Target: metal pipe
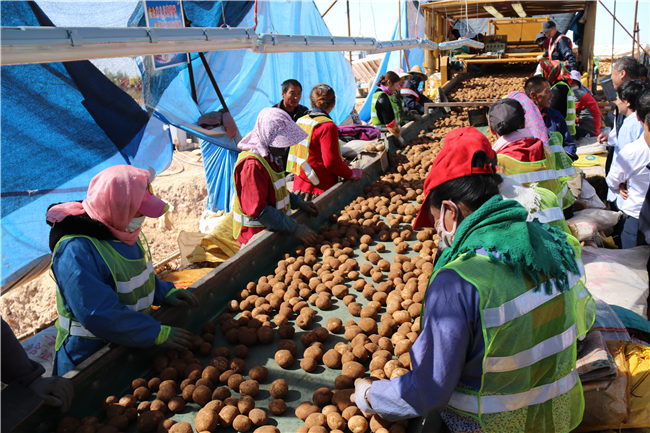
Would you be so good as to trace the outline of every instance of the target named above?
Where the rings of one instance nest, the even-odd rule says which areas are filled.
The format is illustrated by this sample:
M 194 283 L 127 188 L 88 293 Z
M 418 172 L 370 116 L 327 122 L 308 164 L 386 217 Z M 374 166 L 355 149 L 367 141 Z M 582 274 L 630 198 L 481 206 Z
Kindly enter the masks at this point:
M 321 16 L 323 18 L 331 9 L 337 2 L 339 0 L 334 0 L 332 3 L 325 11 Z
M 637 25 L 638 5 L 638 0 L 636 0 L 635 5 L 635 11 L 633 25 L 633 35 L 634 35 L 632 39 L 632 56 L 634 56 L 635 46 L 635 42 L 636 42 L 635 38 L 637 34 Z
M 99 58 L 124 57 L 184 52 L 211 51 L 229 49 L 251 48 L 255 46 L 256 34 L 249 29 L 237 28 L 154 28 L 134 27 L 130 28 L 32 27 L 1 27 L 0 34 L 2 48 L 0 61 L 2 65 L 73 61 Z
M 0 41 L 2 49 L 0 59 L 2 65 L 73 61 L 98 58 L 127 57 L 169 53 L 213 51 L 246 48 L 258 53 L 278 52 L 357 51 L 381 52 L 401 50 L 410 48 L 437 49 L 437 44 L 427 39 L 413 39 L 397 41 L 377 41 L 373 38 L 264 34 L 258 35 L 250 29 L 236 28 L 82 28 L 35 27 L 1 27 L 0 32 Z
M 351 35 L 350 17 L 349 0 L 346 0 L 347 17 L 348 37 L 352 36 Z M 351 51 L 348 51 L 349 56 L 349 60 L 350 64 L 352 64 L 352 60 Z

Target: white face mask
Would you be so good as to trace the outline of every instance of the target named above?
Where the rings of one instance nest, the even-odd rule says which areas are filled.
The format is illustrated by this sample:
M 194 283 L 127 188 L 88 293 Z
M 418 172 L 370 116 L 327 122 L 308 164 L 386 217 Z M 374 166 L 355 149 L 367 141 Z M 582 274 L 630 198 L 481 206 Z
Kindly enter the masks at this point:
M 133 232 L 140 228 L 144 221 L 146 217 L 144 215 L 140 217 L 135 217 L 130 221 L 125 230 L 127 232 Z
M 440 211 L 440 216 L 435 222 L 435 228 L 437 233 L 439 237 L 438 250 L 441 252 L 452 245 L 454 240 L 455 233 L 457 229 L 459 214 L 458 208 L 452 201 L 451 203 L 456 211 L 456 218 L 453 225 L 451 231 L 447 231 L 444 226 L 444 217 L 446 210 L 446 206 L 443 201 Z

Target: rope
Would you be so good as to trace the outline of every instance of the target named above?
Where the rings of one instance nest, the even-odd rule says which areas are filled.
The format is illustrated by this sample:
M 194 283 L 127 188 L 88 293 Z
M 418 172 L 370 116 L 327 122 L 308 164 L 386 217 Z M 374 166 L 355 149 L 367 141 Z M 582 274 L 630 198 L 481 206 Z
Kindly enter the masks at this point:
M 179 151 L 174 151 L 174 153 L 173 158 L 185 163 L 196 166 L 203 166 L 203 164 L 192 161 L 180 156 L 181 154 L 177 152 Z
M 255 31 L 258 23 L 258 0 L 255 0 L 254 7 L 254 24 L 253 31 Z
M 157 175 L 159 176 L 156 177 L 163 177 L 178 174 L 184 171 L 184 167 L 182 163 L 174 158 L 172 158 L 172 163 L 171 163 L 169 168 L 163 172 Z M 176 171 L 169 171 L 174 163 L 174 162 L 178 165 L 180 165 L 180 169 Z

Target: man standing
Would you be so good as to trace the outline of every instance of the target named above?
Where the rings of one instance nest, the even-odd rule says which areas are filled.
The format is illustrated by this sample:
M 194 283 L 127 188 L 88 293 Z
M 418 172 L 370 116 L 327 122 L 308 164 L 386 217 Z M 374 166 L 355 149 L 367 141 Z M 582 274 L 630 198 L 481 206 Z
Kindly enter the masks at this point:
M 292 79 L 288 79 L 281 84 L 282 88 L 282 100 L 273 106 L 274 107 L 279 108 L 287 112 L 294 122 L 308 113 L 309 109 L 299 103 L 302 95 L 302 87 L 299 81 Z
M 558 60 L 566 64 L 568 71 L 578 70 L 575 56 L 572 50 L 572 42 L 568 37 L 557 30 L 556 25 L 553 21 L 548 21 L 543 24 L 542 31 L 547 38 L 545 44 L 546 50 L 545 55 L 548 55 L 549 60 Z

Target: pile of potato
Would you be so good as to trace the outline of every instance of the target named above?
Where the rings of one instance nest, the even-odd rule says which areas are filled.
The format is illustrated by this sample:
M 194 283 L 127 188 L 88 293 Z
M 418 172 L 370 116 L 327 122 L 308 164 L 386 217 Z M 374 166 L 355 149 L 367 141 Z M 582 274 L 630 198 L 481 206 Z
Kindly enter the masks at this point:
M 499 99 L 514 91 L 523 91 L 525 82 L 534 72 L 533 68 L 529 67 L 523 67 L 514 68 L 510 67 L 508 73 L 496 75 L 489 75 L 484 73 L 478 74 L 473 74 L 454 89 L 448 95 L 452 100 L 466 102 L 471 101 L 494 100 Z
M 314 390 L 310 401 L 301 402 L 293 409 L 295 416 L 305 422 L 296 433 L 347 432 L 399 433 L 406 431 L 406 422 L 391 423 L 360 411 L 349 398 L 354 392 L 354 380 L 363 377 L 390 379 L 406 374 L 411 368 L 409 351 L 419 332 L 422 303 L 435 262 L 438 238 L 432 227 L 413 232 L 411 225 L 424 199 L 423 182 L 447 132 L 468 123 L 463 109 L 438 120 L 426 136 L 424 131 L 405 148 L 390 156 L 391 169 L 337 214 L 331 215 L 330 224 L 320 228 L 318 244 L 300 247 L 280 260 L 273 272 L 248 283 L 227 306 L 227 310 L 214 321 L 206 323 L 188 351 L 171 350 L 154 360 L 155 377 L 133 379 L 128 394 L 106 397 L 102 417 L 62 418 L 57 433 L 118 433 L 133 424 L 143 433 L 168 433 L 213 432 L 231 428 L 238 432 L 279 433 L 269 417 L 285 415 L 289 409 L 285 399 L 290 390 L 286 380 L 280 379 L 268 383 L 269 372 L 265 366 L 246 364 L 249 348 L 267 344 L 274 352 L 271 356 L 280 369 L 299 368 L 314 375 L 322 365 L 339 373 L 331 384 Z M 339 302 L 354 319 L 344 321 L 338 317 L 331 317 L 323 323 L 317 322 L 318 312 L 331 310 Z M 198 409 L 193 422 L 175 422 L 169 416 Z M 256 407 L 262 389 L 273 397 L 267 407 Z M 213 347 L 217 333 L 222 334 L 229 346 Z M 344 341 L 328 346 L 332 334 L 342 336 Z M 386 254 L 390 249 L 396 253 L 391 261 Z

